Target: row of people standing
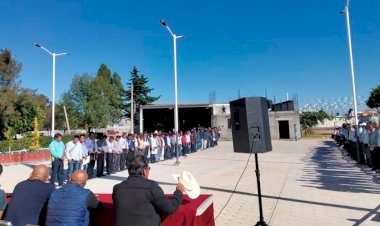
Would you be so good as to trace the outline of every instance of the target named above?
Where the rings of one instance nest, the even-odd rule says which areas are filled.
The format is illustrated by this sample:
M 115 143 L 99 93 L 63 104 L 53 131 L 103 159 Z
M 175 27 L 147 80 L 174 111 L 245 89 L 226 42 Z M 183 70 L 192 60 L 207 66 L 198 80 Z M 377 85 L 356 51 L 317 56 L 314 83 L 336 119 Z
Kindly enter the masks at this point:
M 52 165 L 52 169 L 51 182 L 62 186 L 65 180 L 71 177 L 72 173 L 78 169 L 82 169 L 86 171 L 90 179 L 96 176 L 100 177 L 104 175 L 104 170 L 109 175 L 126 169 L 127 161 L 132 159 L 134 150 L 135 150 L 133 138 L 131 134 L 129 136 L 125 133 L 121 136 L 112 137 L 102 136 L 99 140 L 95 140 L 95 135 L 92 131 L 87 138 L 85 135 L 75 135 L 72 141 L 68 141 L 65 145 L 62 141 L 62 135 L 58 133 L 54 135 L 54 140 L 50 143 L 49 147 L 51 155 Z M 67 173 L 64 177 L 64 162 L 67 158 Z M 132 155 L 129 154 L 130 151 Z
M 0 217 L 2 225 L 24 226 L 29 225 L 64 226 L 77 226 L 100 225 L 105 222 L 99 222 L 99 220 L 106 221 L 108 225 L 161 225 L 162 220 L 161 215 L 167 216 L 176 212 L 181 204 L 183 199 L 184 186 L 180 181 L 177 183 L 175 191 L 171 197 L 167 197 L 157 182 L 148 179 L 150 170 L 147 160 L 142 156 L 137 156 L 132 159 L 128 171 L 129 177 L 124 181 L 114 186 L 112 193 L 112 198 L 114 210 L 114 217 L 103 218 L 108 214 L 100 213 L 104 208 L 103 204 L 91 190 L 85 188 L 88 177 L 87 173 L 82 169 L 74 171 L 66 184 L 57 189 L 52 183 L 48 183 L 49 179 L 49 168 L 45 165 L 37 165 L 33 170 L 28 179 L 18 183 L 11 194 L 9 194 L 10 201 L 8 205 L 6 193 L 0 189 Z M 2 172 L 2 166 L 0 163 L 0 176 Z
M 348 124 L 343 124 L 341 128 L 337 128 L 334 132 L 333 138 L 334 137 L 339 146 L 343 146 L 349 156 L 355 161 L 359 164 L 365 164 L 372 168 L 372 170 L 379 172 L 380 168 L 380 127 L 377 121 L 373 122 L 359 124 L 359 126 Z
M 195 152 L 216 146 L 220 137 L 221 128 L 199 128 L 184 132 L 180 131 L 178 135 L 178 141 L 175 133 L 159 133 L 159 132 L 139 134 L 131 134 L 123 133 L 122 136 L 108 136 L 104 135 L 96 141 L 94 132 L 91 132 L 87 138 L 85 135 L 74 136 L 73 140 L 64 144 L 62 141 L 62 135 L 58 133 L 54 135 L 54 139 L 49 145 L 52 161 L 52 173 L 50 181 L 61 187 L 66 179 L 70 177 L 75 170 L 82 169 L 86 171 L 90 179 L 96 176 L 101 178 L 105 173 L 109 175 L 126 169 L 134 157 L 141 155 L 145 157 L 152 163 L 176 157 L 178 149 L 178 155 L 182 156 L 186 156 L 192 152 Z M 67 176 L 64 175 L 64 164 L 66 158 L 67 160 Z

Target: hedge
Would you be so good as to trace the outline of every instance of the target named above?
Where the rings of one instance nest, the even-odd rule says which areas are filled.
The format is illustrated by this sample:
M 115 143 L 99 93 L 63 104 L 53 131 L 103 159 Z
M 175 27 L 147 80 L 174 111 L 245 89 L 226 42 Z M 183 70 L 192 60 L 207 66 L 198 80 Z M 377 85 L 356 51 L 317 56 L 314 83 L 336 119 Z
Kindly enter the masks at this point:
M 21 139 L 15 140 L 13 140 L 12 151 L 24 150 L 24 149 L 28 150 L 32 143 L 32 138 L 27 136 Z M 39 139 L 39 143 L 41 148 L 47 148 L 52 140 L 52 137 L 48 136 L 40 136 Z M 8 152 L 8 141 L 6 140 L 0 140 L 0 152 Z M 62 136 L 62 141 L 65 143 L 73 139 L 74 134 L 68 134 Z

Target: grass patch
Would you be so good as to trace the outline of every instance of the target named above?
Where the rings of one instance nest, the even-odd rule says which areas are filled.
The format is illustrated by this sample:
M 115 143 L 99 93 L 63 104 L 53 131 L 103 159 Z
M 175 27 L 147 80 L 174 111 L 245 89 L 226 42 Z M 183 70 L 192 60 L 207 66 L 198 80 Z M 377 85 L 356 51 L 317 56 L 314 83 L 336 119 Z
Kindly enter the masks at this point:
M 333 130 L 328 128 L 313 128 L 309 134 L 304 134 L 303 138 L 309 139 L 307 138 L 314 139 L 327 139 L 331 138 L 331 133 L 332 135 Z

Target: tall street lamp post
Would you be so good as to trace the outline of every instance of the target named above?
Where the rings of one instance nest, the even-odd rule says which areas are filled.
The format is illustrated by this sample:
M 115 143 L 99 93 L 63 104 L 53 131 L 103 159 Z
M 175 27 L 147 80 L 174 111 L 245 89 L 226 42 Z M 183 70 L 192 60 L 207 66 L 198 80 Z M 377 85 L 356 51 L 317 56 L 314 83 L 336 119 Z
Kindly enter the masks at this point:
M 56 59 L 54 59 L 58 56 L 66 55 L 70 54 L 65 52 L 61 53 L 53 53 L 46 48 L 37 43 L 33 43 L 36 47 L 40 48 L 49 54 L 53 57 L 53 61 L 52 80 L 52 115 L 51 136 L 53 137 L 55 133 L 55 63 Z
M 178 99 L 177 80 L 177 52 L 176 47 L 177 39 L 184 38 L 186 37 L 184 36 L 179 36 L 173 33 L 167 24 L 162 18 L 160 21 L 161 25 L 165 27 L 169 32 L 171 35 L 173 39 L 174 60 L 174 79 L 175 99 L 174 118 L 174 123 L 176 138 L 176 144 L 177 142 L 176 149 L 176 164 L 179 164 L 178 155 L 178 132 L 179 128 L 178 115 Z
M 350 64 L 350 71 L 352 83 L 352 91 L 353 99 L 354 111 L 355 125 L 359 126 L 358 125 L 357 106 L 356 92 L 356 88 L 354 70 L 353 55 L 352 51 L 351 34 L 350 22 L 349 11 L 349 0 L 347 0 L 345 8 L 339 13 L 344 14 L 345 14 L 346 18 L 347 37 L 348 41 L 349 58 Z

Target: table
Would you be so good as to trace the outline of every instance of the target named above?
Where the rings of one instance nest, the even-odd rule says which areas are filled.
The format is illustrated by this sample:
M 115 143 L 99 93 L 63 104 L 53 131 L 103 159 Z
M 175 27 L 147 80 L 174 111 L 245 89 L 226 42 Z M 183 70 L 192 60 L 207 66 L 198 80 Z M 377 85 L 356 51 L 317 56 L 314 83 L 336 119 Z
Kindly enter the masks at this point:
M 161 216 L 163 226 L 215 226 L 214 216 L 213 201 L 213 195 L 203 194 L 198 197 L 197 199 L 193 200 L 186 195 L 183 196 L 183 201 L 178 210 L 173 214 L 168 216 L 163 214 Z M 94 217 L 95 219 L 95 225 L 100 226 L 113 226 L 113 208 L 112 194 L 95 194 L 104 205 L 104 209 L 99 212 L 98 211 Z M 7 193 L 7 202 L 9 203 L 11 199 L 11 193 Z M 167 197 L 171 197 L 173 195 L 166 195 Z
M 162 223 L 165 226 L 215 226 L 214 216 L 213 201 L 213 195 L 202 194 L 195 200 L 190 199 L 187 195 L 184 195 L 183 201 L 180 207 L 177 212 L 169 216 L 165 215 L 161 215 Z M 112 226 L 113 220 L 113 213 L 112 194 L 97 194 L 97 196 L 104 205 L 104 209 L 96 214 L 96 223 L 101 226 Z M 169 197 L 172 195 L 165 195 Z

